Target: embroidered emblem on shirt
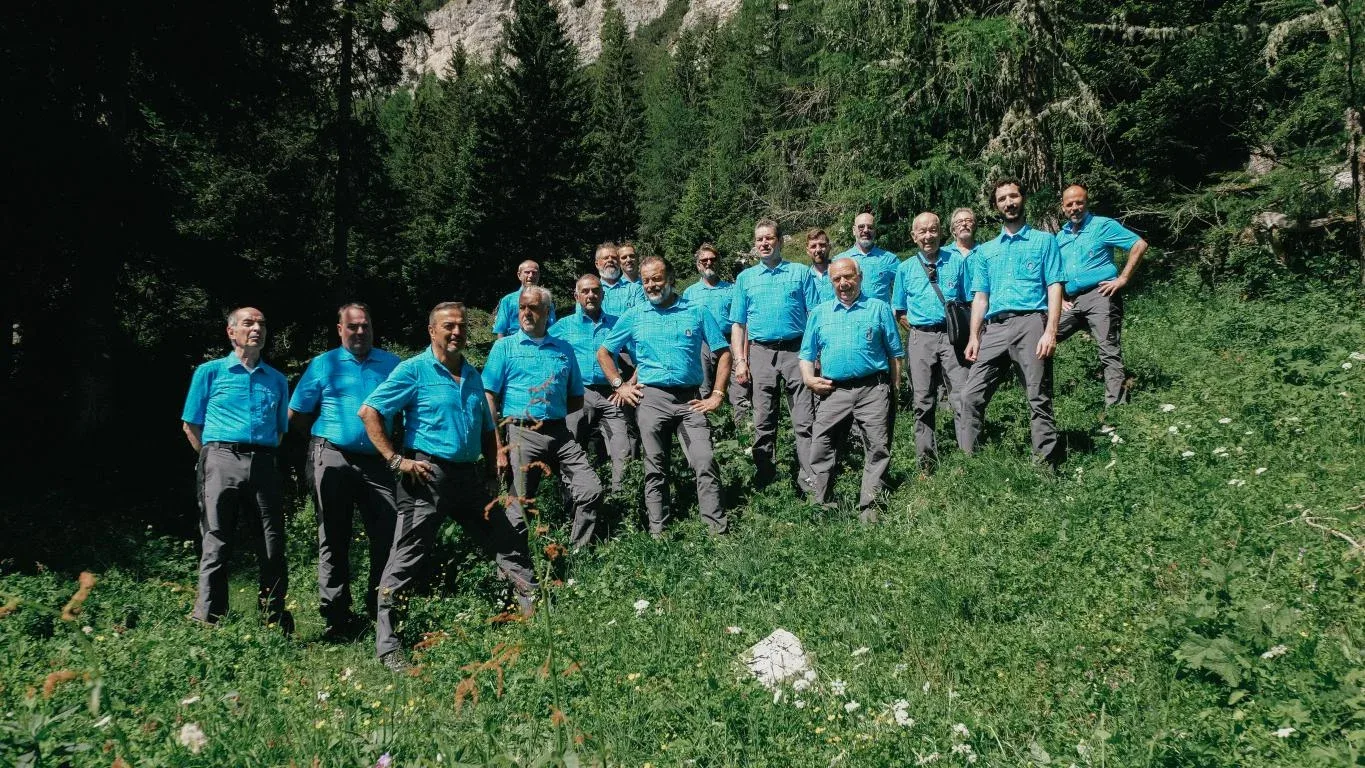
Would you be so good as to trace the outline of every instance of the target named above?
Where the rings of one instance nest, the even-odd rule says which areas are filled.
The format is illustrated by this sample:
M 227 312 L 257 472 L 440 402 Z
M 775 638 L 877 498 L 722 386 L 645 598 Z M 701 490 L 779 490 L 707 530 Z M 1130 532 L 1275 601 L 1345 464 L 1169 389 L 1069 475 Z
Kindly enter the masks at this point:
M 865 339 L 869 341 L 873 339 L 874 332 L 872 328 L 868 327 L 865 331 Z
M 688 328 L 690 329 L 685 329 L 684 333 L 686 337 L 691 337 L 693 333 L 692 329 Z

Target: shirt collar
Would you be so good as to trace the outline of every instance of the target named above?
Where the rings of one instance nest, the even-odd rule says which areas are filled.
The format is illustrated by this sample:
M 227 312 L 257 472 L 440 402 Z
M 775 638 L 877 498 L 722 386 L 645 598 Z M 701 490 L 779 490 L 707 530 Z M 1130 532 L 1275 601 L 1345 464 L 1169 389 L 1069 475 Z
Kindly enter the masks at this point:
M 417 357 L 424 357 L 430 365 L 452 377 L 458 376 L 462 381 L 467 377 L 468 371 L 471 366 L 467 358 L 462 357 L 462 363 L 458 374 L 451 372 L 436 356 L 430 344 L 428 344 L 425 350 Z
M 1012 241 L 1025 240 L 1029 240 L 1028 236 L 1032 231 L 1031 225 L 1025 224 L 1015 235 L 1011 236 L 1007 231 L 1003 229 L 997 239 L 1001 243 Z
M 267 368 L 268 367 L 263 357 L 258 359 L 257 364 L 254 369 L 248 370 L 237 355 L 236 356 L 235 350 L 230 352 L 222 359 L 228 368 L 235 367 L 252 374 Z
M 784 259 L 780 259 L 775 266 L 769 267 L 760 260 L 757 265 L 766 273 L 776 273 L 784 270 L 789 263 Z
M 944 264 L 949 257 L 945 247 L 941 246 L 940 247 L 937 252 L 937 256 L 934 262 L 933 262 L 935 266 L 940 266 Z M 915 258 L 919 260 L 921 263 L 925 263 L 923 251 L 917 251 Z
M 1088 211 L 1083 218 L 1080 228 L 1082 230 L 1089 226 L 1094 216 L 1095 215 Z M 1073 235 L 1077 233 L 1072 222 L 1068 219 L 1062 228 L 1068 233 Z
M 860 292 L 859 296 L 849 305 L 845 305 L 836 295 L 834 302 L 834 311 L 850 311 L 860 309 L 865 305 L 867 297 L 865 293 Z

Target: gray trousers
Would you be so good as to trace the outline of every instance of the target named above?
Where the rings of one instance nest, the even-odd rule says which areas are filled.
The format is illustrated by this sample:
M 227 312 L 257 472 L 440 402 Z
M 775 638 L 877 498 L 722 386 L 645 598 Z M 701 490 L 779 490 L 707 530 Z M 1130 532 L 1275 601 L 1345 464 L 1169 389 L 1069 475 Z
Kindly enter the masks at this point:
M 317 512 L 319 553 L 318 572 L 320 612 L 329 625 L 345 621 L 352 611 L 350 549 L 353 527 L 353 510 L 358 508 L 368 541 L 369 569 L 365 601 L 367 613 L 373 619 L 377 610 L 377 591 L 392 543 L 396 518 L 396 477 L 379 455 L 345 452 L 325 439 L 315 437 L 311 440 L 306 474 Z
M 412 458 L 432 463 L 434 478 L 426 483 L 405 474 L 399 482 L 397 492 L 397 518 L 393 543 L 379 587 L 376 647 L 378 657 L 402 647 L 396 631 L 409 590 L 435 540 L 441 524 L 448 515 L 453 517 L 473 538 L 494 555 L 500 571 L 518 594 L 530 594 L 538 587 L 529 552 L 525 520 L 498 504 L 491 506 L 485 486 L 483 469 L 477 464 L 440 461 L 418 451 Z
M 1106 390 L 1105 405 L 1127 403 L 1126 374 L 1120 346 L 1121 327 L 1124 312 L 1122 291 L 1112 297 L 1106 297 L 1096 288 L 1081 294 L 1073 299 L 1073 308 L 1061 314 L 1057 336 L 1059 344 L 1081 329 L 1088 329 L 1096 340 L 1099 360 L 1103 366 Z
M 940 387 L 945 387 L 949 405 L 953 412 L 958 444 L 969 442 L 966 432 L 967 420 L 963 415 L 961 400 L 971 365 L 951 343 L 946 332 L 921 330 L 911 327 L 907 342 L 907 364 L 912 392 L 912 405 L 914 417 L 914 435 L 917 458 L 923 467 L 937 462 L 937 450 L 935 422 Z
M 834 391 L 824 398 L 818 398 L 812 442 L 813 499 L 818 504 L 833 504 L 834 469 L 836 462 L 836 446 L 842 442 L 850 427 L 857 427 L 864 449 L 864 464 L 858 508 L 865 511 L 874 504 L 886 484 L 890 465 L 892 394 L 889 373 L 836 384 Z
M 752 407 L 750 393 L 751 385 L 740 384 L 732 374 L 727 384 L 727 398 L 731 408 L 731 416 L 734 423 L 739 425 L 749 418 Z M 701 357 L 703 376 L 703 381 L 699 391 L 699 396 L 704 398 L 710 395 L 714 385 L 718 356 L 712 353 L 708 345 L 703 343 L 701 349 Z
M 776 474 L 775 460 L 776 438 L 779 421 L 779 397 L 785 391 L 792 420 L 798 466 L 797 488 L 809 491 L 812 472 L 810 464 L 811 442 L 815 412 L 813 395 L 806 387 L 800 371 L 798 354 L 800 338 L 771 345 L 753 341 L 750 346 L 749 366 L 752 382 L 755 436 L 752 451 L 759 483 L 770 481 Z
M 559 472 L 570 496 L 572 507 L 571 547 L 578 549 L 588 546 L 594 535 L 598 508 L 603 492 L 602 485 L 591 467 L 586 453 L 570 432 L 563 420 L 541 422 L 537 430 L 511 424 L 507 425 L 507 443 L 512 471 L 513 495 L 508 504 L 508 514 L 525 520 L 523 500 L 530 500 L 537 492 L 545 469 Z
M 583 408 L 569 414 L 567 420 L 568 430 L 585 452 L 589 450 L 595 434 L 600 434 L 611 464 L 611 491 L 615 493 L 620 491 L 623 474 L 630 455 L 627 420 L 624 410 L 609 400 L 610 387 L 603 385 L 592 385 L 585 387 Z
M 259 564 L 258 604 L 268 610 L 271 620 L 278 620 L 285 608 L 288 583 L 284 541 L 285 536 L 281 480 L 274 451 L 241 452 L 226 443 L 206 443 L 199 454 L 198 483 L 202 545 L 197 596 L 192 616 L 199 621 L 213 623 L 227 613 L 229 592 L 227 564 L 232 548 L 230 539 L 236 527 L 239 510 L 260 522 L 262 537 L 256 542 Z
M 960 448 L 969 455 L 975 450 L 989 401 L 1006 374 L 1011 360 L 1023 379 L 1030 412 L 1032 446 L 1036 458 L 1050 462 L 1058 460 L 1058 438 L 1053 416 L 1052 399 L 1053 386 L 1051 358 L 1039 359 L 1036 355 L 1036 346 L 1046 327 L 1045 313 L 1037 312 L 989 323 L 983 328 L 978 356 L 970 370 L 962 397 L 966 429 L 959 431 Z
M 677 434 L 685 457 L 695 476 L 700 515 L 714 533 L 725 533 L 728 529 L 728 519 L 721 505 L 721 487 L 718 469 L 714 459 L 710 426 L 706 416 L 691 410 L 688 403 L 696 397 L 697 389 L 689 387 L 669 388 L 645 386 L 637 410 L 645 465 L 644 492 L 650 534 L 657 535 L 662 533 L 670 516 L 667 501 L 667 472 L 673 432 Z

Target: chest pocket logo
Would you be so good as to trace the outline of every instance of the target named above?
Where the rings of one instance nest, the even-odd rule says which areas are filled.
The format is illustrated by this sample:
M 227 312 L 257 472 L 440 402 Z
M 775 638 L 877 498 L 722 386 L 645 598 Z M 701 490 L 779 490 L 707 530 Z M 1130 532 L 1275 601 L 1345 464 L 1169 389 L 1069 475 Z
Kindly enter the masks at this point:
M 865 331 L 864 335 L 866 340 L 871 341 L 874 335 L 874 331 L 872 327 L 868 327 Z

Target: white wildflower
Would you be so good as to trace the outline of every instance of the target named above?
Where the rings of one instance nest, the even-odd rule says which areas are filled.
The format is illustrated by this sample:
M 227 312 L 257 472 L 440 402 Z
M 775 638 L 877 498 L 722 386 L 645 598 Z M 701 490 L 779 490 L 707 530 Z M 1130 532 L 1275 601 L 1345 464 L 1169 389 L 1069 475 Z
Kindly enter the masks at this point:
M 742 631 L 741 627 L 737 626 L 728 626 L 725 630 L 727 634 L 736 635 L 740 634 Z
M 1112 459 L 1105 467 L 1106 470 L 1111 469 L 1115 467 L 1117 463 L 1117 459 Z
M 1272 660 L 1287 653 L 1289 649 L 1285 644 L 1278 644 L 1261 654 L 1260 658 L 1264 660 Z
M 1223 417 L 1218 420 L 1218 423 L 1225 425 L 1232 423 L 1232 419 L 1229 417 Z
M 1235 478 L 1228 481 L 1229 486 L 1237 487 L 1241 487 L 1246 484 L 1246 480 L 1239 478 Z
M 926 681 L 922 687 L 922 691 L 924 694 L 928 694 L 930 690 L 931 686 L 930 682 Z
M 93 634 L 94 630 L 92 626 L 86 625 L 81 628 L 81 630 L 84 634 L 89 635 Z
M 178 741 L 181 745 L 187 748 L 192 754 L 198 754 L 208 745 L 208 740 L 205 734 L 197 723 L 186 723 L 179 732 Z
M 804 679 L 810 682 L 814 682 L 818 676 L 815 670 L 811 669 L 807 669 L 803 674 Z
M 643 599 L 638 599 L 632 604 L 637 616 L 642 616 L 650 606 L 649 600 Z
M 200 701 L 201 697 L 198 695 L 194 695 L 183 699 L 179 702 L 181 706 L 187 707 Z
M 1223 457 L 1228 454 L 1228 449 L 1223 446 L 1217 446 L 1212 452 L 1213 456 Z
M 340 680 L 344 682 L 349 680 L 353 674 L 353 670 L 348 667 L 343 670 L 340 674 Z
M 1343 370 L 1350 370 L 1353 366 L 1351 362 L 1344 362 L 1341 366 Z
M 1195 451 L 1190 450 L 1186 450 L 1181 453 L 1181 458 L 1190 458 L 1196 455 Z
M 913 727 L 915 722 L 909 715 L 909 702 L 903 698 L 894 702 L 892 706 L 892 711 L 893 717 L 897 725 L 901 727 L 908 728 Z
M 1365 353 L 1355 351 L 1351 352 L 1349 356 L 1351 360 L 1360 361 L 1365 361 Z
M 967 763 L 972 764 L 976 762 L 978 757 L 970 744 L 960 743 L 953 746 L 951 750 L 952 754 L 960 755 L 965 759 Z
M 1169 434 L 1179 434 L 1179 427 L 1172 425 L 1167 430 Z
M 793 706 L 798 709 L 804 709 L 807 705 L 806 701 L 799 698 L 793 699 Z
M 908 664 L 902 663 L 897 663 L 893 669 L 893 674 L 897 676 L 907 671 L 908 671 Z
M 1258 476 L 1269 470 L 1265 467 L 1259 467 L 1254 470 L 1254 474 Z
M 1176 410 L 1176 405 L 1168 403 L 1160 404 L 1160 411 L 1164 413 L 1172 412 Z
M 837 696 L 841 696 L 845 694 L 847 686 L 845 681 L 836 679 L 830 682 L 830 689 L 833 694 Z
M 844 710 L 848 713 L 852 713 L 858 710 L 861 706 L 859 702 L 855 700 L 844 703 Z
M 1275 736 L 1281 739 L 1287 738 L 1297 732 L 1293 727 L 1282 727 L 1273 732 Z
M 1111 444 L 1117 445 L 1126 442 L 1118 435 L 1117 431 L 1111 434 Z
M 577 585 L 577 581 L 573 578 L 566 579 L 565 586 L 568 587 L 573 587 Z
M 970 733 L 967 727 L 964 723 L 958 723 L 952 726 L 952 734 L 955 738 L 959 738 L 963 739 L 970 738 Z
M 106 715 L 106 716 L 95 722 L 93 727 L 100 729 L 107 727 L 112 721 L 112 715 Z
M 861 656 L 870 652 L 870 648 L 865 646 L 854 650 L 851 654 L 854 658 L 855 657 Z
M 935 752 L 929 753 L 931 754 L 921 756 L 917 754 L 916 766 L 923 766 L 937 761 L 940 757 L 939 753 Z
M 804 678 L 800 678 L 793 682 L 792 686 L 794 691 L 800 692 L 809 689 L 812 683 Z
M 1115 431 L 1116 427 L 1109 425 L 1103 425 L 1099 430 L 1100 434 L 1107 434 L 1111 433 Z
M 322 702 L 326 702 L 330 697 L 330 693 L 327 691 L 318 691 L 316 695 L 317 701 Z

